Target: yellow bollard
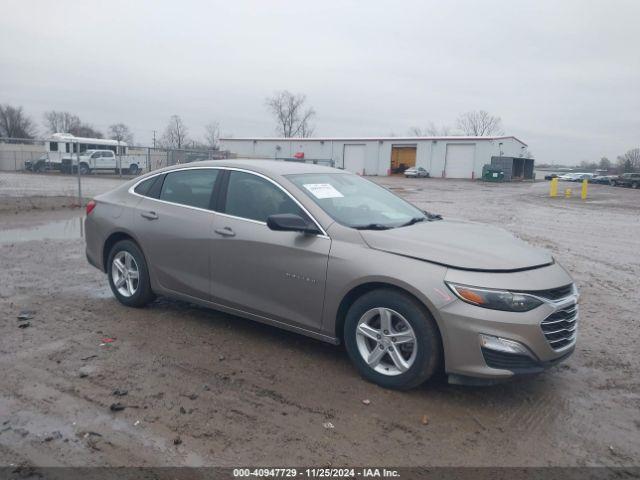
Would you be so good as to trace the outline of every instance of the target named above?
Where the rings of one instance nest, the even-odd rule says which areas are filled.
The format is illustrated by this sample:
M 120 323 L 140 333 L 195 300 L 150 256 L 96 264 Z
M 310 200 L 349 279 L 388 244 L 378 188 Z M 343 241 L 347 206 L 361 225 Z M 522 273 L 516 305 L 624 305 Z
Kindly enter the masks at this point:
M 588 181 L 587 179 L 583 179 L 582 183 L 581 194 L 581 198 L 582 200 L 586 200 L 587 197 Z
M 570 198 L 572 194 L 572 190 L 570 188 L 566 188 L 565 191 L 565 198 Z
M 555 197 L 557 196 L 558 184 L 558 178 L 552 178 L 550 184 L 550 197 Z

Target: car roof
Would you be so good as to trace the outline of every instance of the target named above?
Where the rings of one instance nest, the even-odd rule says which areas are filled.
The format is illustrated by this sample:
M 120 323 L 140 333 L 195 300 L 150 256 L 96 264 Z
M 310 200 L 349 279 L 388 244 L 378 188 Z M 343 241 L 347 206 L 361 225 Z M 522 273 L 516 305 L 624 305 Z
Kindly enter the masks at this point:
M 192 162 L 187 165 L 190 167 L 224 167 L 245 169 L 268 175 L 281 175 L 311 173 L 340 173 L 349 174 L 344 170 L 308 163 L 293 161 L 265 159 L 235 159 L 231 160 L 211 160 Z M 169 171 L 175 168 L 184 168 L 185 165 L 176 165 L 166 170 Z

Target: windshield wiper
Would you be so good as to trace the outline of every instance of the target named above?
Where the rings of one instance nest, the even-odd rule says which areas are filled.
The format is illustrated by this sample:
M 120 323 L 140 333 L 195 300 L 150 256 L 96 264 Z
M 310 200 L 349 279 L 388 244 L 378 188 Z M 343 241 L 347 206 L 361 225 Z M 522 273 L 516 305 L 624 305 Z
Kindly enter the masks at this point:
M 399 225 L 399 227 L 403 227 L 413 225 L 413 224 L 425 221 L 428 218 L 426 217 L 414 217 L 407 222 L 403 224 Z
M 353 228 L 357 229 L 358 230 L 386 230 L 392 228 L 388 226 L 383 224 L 377 223 L 370 223 L 370 224 L 354 226 Z
M 438 220 L 442 220 L 443 219 L 442 215 L 438 214 L 435 214 L 427 211 L 423 211 L 423 212 L 426 216 L 426 219 L 430 221 Z

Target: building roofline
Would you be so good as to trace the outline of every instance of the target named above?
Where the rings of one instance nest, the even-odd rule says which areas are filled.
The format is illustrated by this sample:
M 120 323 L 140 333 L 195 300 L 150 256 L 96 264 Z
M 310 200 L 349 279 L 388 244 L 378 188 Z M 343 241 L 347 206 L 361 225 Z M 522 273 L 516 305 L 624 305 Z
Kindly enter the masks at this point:
M 414 136 L 412 137 L 311 137 L 307 138 L 289 137 L 222 137 L 219 141 L 279 141 L 283 142 L 292 141 L 296 142 L 317 141 L 414 141 L 463 140 L 474 140 L 472 141 L 513 139 L 525 146 L 529 145 L 514 136 L 422 136 Z

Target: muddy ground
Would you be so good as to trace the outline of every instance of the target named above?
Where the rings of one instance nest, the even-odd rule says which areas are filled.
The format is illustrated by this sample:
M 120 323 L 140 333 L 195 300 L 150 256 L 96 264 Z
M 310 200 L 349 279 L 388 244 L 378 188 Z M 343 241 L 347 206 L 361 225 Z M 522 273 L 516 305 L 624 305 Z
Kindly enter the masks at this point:
M 359 378 L 343 349 L 242 319 L 163 298 L 141 311 L 124 308 L 112 298 L 105 276 L 86 263 L 78 210 L 63 208 L 66 192 L 48 188 L 47 196 L 63 195 L 35 207 L 15 200 L 13 190 L 0 188 L 0 301 L 0 465 L 240 465 L 390 465 L 545 466 L 638 465 L 640 456 L 640 330 L 638 326 L 639 297 L 640 191 L 592 185 L 589 201 L 546 198 L 547 184 L 489 185 L 460 181 L 385 178 L 378 181 L 421 206 L 446 216 L 480 220 L 506 227 L 529 242 L 547 248 L 573 272 L 582 292 L 579 342 L 575 354 L 566 363 L 539 376 L 486 388 L 451 386 L 438 381 L 409 392 L 386 391 Z M 22 310 L 34 311 L 29 328 L 20 329 L 16 318 Z M 45 195 L 20 175 L 31 196 Z M 126 409 L 110 412 L 110 405 L 119 401 Z M 125 396 L 114 396 L 114 390 L 128 390 Z

